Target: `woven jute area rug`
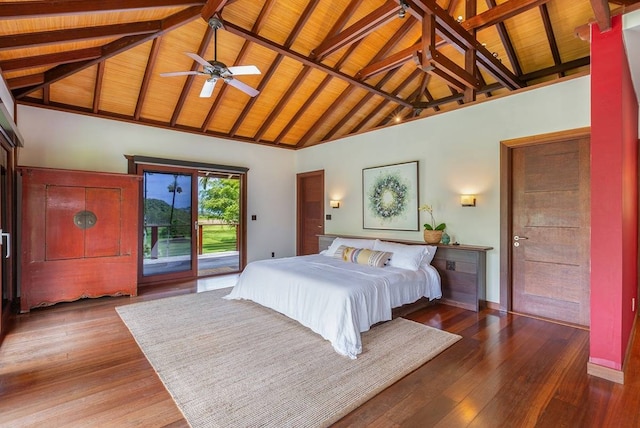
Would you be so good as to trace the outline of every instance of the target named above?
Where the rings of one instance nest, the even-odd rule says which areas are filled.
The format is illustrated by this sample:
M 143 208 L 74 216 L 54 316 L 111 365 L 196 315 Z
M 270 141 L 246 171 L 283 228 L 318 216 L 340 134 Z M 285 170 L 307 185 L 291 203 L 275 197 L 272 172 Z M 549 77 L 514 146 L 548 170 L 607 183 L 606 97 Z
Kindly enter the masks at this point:
M 192 427 L 313 427 L 330 425 L 393 383 L 417 368 L 459 340 L 458 336 L 401 318 L 375 326 L 362 336 L 363 352 L 355 361 L 337 354 L 328 341 L 300 324 L 272 310 L 247 301 L 230 301 L 220 298 L 229 293 L 228 289 L 186 295 L 122 306 L 115 308 Z

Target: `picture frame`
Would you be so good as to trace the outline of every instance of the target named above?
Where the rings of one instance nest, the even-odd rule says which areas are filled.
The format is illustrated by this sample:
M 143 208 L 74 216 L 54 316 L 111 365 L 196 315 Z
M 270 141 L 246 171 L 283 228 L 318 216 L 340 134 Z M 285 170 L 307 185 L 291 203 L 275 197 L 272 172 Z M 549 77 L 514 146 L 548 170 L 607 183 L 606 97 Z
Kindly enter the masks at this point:
M 373 229 L 419 231 L 418 192 L 418 160 L 410 162 L 366 168 L 362 170 L 363 206 L 363 229 Z

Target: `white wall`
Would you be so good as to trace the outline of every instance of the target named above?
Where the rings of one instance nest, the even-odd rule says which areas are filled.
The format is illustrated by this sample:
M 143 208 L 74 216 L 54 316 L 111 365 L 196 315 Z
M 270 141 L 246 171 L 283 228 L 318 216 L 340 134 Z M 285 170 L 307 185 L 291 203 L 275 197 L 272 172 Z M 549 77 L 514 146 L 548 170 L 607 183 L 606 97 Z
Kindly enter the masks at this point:
M 590 126 L 590 78 L 586 76 L 473 105 L 453 111 L 312 147 L 296 152 L 296 172 L 325 169 L 326 213 L 333 215 L 331 221 L 325 221 L 325 233 L 397 238 L 422 241 L 422 231 L 412 232 L 366 230 L 362 229 L 362 168 L 419 160 L 419 204 L 433 204 L 436 222 L 447 222 L 447 232 L 459 243 L 494 247 L 487 256 L 487 300 L 499 303 L 499 244 L 500 166 L 499 151 L 500 141 L 533 135 Z M 459 196 L 463 193 L 477 194 L 477 207 L 460 207 Z M 330 199 L 341 199 L 340 209 L 332 209 L 327 206 Z M 427 221 L 426 212 L 420 218 L 421 224 Z
M 473 105 L 450 112 L 296 151 L 243 143 L 19 105 L 18 125 L 25 139 L 25 147 L 19 150 L 19 165 L 117 172 L 126 172 L 125 153 L 249 167 L 248 215 L 257 214 L 258 221 L 248 221 L 248 261 L 268 258 L 273 250 L 278 257 L 295 255 L 295 173 L 324 169 L 327 213 L 332 214 L 332 220 L 325 222 L 325 231 L 329 233 L 422 240 L 422 232 L 375 231 L 362 229 L 362 199 L 361 176 L 363 168 L 419 160 L 419 204 L 434 204 L 436 221 L 448 223 L 447 231 L 453 239 L 465 244 L 493 246 L 488 254 L 487 299 L 499 303 L 499 142 L 503 140 L 590 126 L 590 78 L 586 76 Z M 475 193 L 478 199 L 476 208 L 460 207 L 460 193 Z M 329 198 L 342 200 L 340 209 L 328 209 Z M 421 224 L 428 219 L 422 213 Z
M 248 182 L 247 257 L 249 261 L 271 257 L 271 251 L 278 257 L 295 256 L 295 184 L 294 151 L 213 138 L 110 120 L 18 105 L 18 126 L 25 140 L 24 148 L 19 148 L 18 165 L 122 173 L 127 172 L 127 161 L 123 155 L 140 155 L 248 167 Z M 257 221 L 248 220 L 252 214 L 257 215 Z

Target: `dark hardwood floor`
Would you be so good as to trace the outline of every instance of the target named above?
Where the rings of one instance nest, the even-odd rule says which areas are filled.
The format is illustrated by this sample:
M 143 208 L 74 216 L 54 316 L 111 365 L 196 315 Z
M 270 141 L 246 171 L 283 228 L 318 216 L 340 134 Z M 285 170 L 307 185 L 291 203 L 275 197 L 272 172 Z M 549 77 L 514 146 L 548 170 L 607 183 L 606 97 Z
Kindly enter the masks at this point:
M 640 427 L 640 333 L 636 333 L 624 386 L 586 375 L 589 342 L 587 331 L 534 319 L 488 310 L 476 313 L 444 305 L 434 305 L 411 314 L 406 318 L 462 335 L 463 339 L 428 363 L 390 387 L 338 422 L 335 426 L 404 427 Z M 140 297 L 101 298 L 61 304 L 16 316 L 14 327 L 0 347 L 0 427 L 42 426 L 99 427 L 183 427 L 187 423 L 113 308 L 138 301 L 196 292 L 196 282 L 140 290 Z

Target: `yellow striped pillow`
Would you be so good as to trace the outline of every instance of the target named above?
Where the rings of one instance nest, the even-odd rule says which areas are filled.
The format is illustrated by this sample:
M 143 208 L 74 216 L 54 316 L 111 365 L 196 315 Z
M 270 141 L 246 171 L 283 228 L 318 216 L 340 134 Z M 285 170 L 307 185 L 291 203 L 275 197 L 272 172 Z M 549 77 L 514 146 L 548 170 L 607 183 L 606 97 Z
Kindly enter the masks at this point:
M 344 261 L 376 267 L 384 267 L 389 261 L 393 253 L 352 247 L 340 246 L 336 251 L 334 257 L 340 258 Z

